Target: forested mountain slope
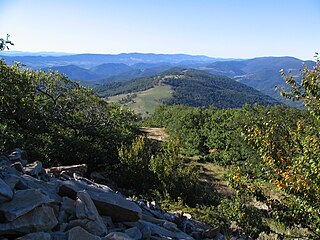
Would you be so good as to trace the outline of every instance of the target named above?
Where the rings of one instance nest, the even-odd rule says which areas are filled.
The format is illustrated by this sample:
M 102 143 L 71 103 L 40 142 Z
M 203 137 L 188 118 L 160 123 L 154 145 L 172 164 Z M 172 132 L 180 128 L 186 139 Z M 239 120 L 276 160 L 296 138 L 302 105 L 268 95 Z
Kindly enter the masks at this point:
M 161 85 L 169 85 L 172 90 L 172 97 L 163 100 L 163 103 L 170 105 L 207 106 L 213 105 L 219 108 L 233 108 L 240 107 L 246 103 L 251 104 L 273 105 L 279 103 L 270 97 L 269 97 L 250 87 L 224 76 L 212 75 L 202 71 L 190 69 L 178 68 L 173 68 L 160 74 L 149 77 L 139 78 L 124 82 L 116 82 L 102 85 L 96 88 L 96 90 L 101 96 L 105 97 L 123 94 L 133 93 L 146 90 Z

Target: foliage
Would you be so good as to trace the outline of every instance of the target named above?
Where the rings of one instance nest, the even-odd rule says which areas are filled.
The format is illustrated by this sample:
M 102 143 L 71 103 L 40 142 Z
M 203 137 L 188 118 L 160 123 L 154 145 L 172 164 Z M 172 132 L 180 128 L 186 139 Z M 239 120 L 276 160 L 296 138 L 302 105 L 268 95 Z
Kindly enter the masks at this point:
M 9 50 L 9 46 L 7 45 L 14 45 L 12 41 L 9 40 L 10 35 L 8 33 L 6 39 L 2 38 L 0 38 L 0 51 L 2 51 L 6 49 Z
M 277 198 L 271 198 L 270 195 L 265 198 L 267 204 L 272 211 L 273 218 L 278 220 L 286 224 L 286 226 L 301 226 L 308 229 L 310 238 L 319 238 L 320 226 L 320 203 L 319 186 L 320 182 L 319 173 L 320 165 L 319 161 L 320 157 L 319 132 L 319 60 L 313 70 L 309 70 L 306 66 L 302 72 L 302 79 L 301 84 L 295 81 L 292 75 L 283 75 L 286 81 L 291 87 L 291 92 L 283 92 L 284 96 L 302 101 L 310 109 L 311 116 L 301 111 L 299 115 L 296 111 L 282 112 L 269 111 L 264 115 L 259 116 L 255 115 L 247 116 L 251 120 L 245 128 L 246 139 L 258 150 L 262 160 L 262 165 L 265 175 L 262 177 L 267 181 L 272 182 L 279 190 Z M 242 190 L 250 188 L 258 188 L 257 184 L 244 178 L 242 169 L 240 169 L 238 177 L 234 179 L 238 188 Z
M 96 87 L 96 91 L 102 96 L 108 96 L 143 91 L 159 85 L 160 84 L 168 85 L 173 91 L 172 97 L 163 100 L 163 103 L 169 105 L 184 105 L 198 107 L 207 107 L 214 104 L 217 108 L 233 108 L 240 107 L 247 103 L 252 104 L 256 103 L 264 105 L 274 105 L 279 103 L 277 101 L 267 96 L 262 94 L 256 90 L 241 83 L 234 81 L 229 78 L 224 76 L 212 75 L 202 71 L 192 69 L 172 68 L 160 74 L 148 77 L 139 78 L 124 82 L 115 82 Z
M 81 87 L 76 83 L 69 80 L 64 76 L 53 72 L 47 73 L 23 68 L 19 63 L 9 67 L 1 60 L 0 65 L 0 106 L 1 128 L 0 151 L 4 152 L 13 148 L 18 147 L 25 149 L 32 160 L 40 160 L 50 164 L 64 164 L 87 163 L 92 168 L 101 165 L 105 166 L 118 160 L 118 153 L 117 148 L 122 144 L 130 141 L 135 134 L 134 119 L 134 114 L 128 111 L 106 103 L 90 90 Z
M 279 193 L 269 182 L 280 182 L 287 177 L 285 170 L 289 165 L 296 168 L 295 172 L 290 174 L 292 181 L 297 181 L 300 185 L 293 185 L 300 189 L 302 195 L 310 192 L 310 198 L 317 196 L 318 186 L 318 180 L 309 186 L 302 179 L 303 175 L 308 174 L 303 164 L 307 157 L 319 158 L 316 139 L 318 139 L 318 134 L 307 127 L 313 126 L 314 122 L 307 111 L 283 106 L 274 106 L 270 107 L 245 105 L 242 109 L 216 109 L 212 107 L 207 109 L 178 106 L 160 106 L 153 116 L 145 121 L 144 124 L 155 127 L 166 127 L 170 136 L 179 140 L 185 154 L 202 154 L 205 161 L 213 161 L 229 168 L 228 180 L 230 185 L 239 193 L 239 199 L 235 198 L 222 201 L 218 204 L 221 212 L 226 211 L 223 216 L 228 216 L 223 224 L 234 221 L 241 227 L 242 233 L 257 237 L 260 232 L 269 231 L 263 219 L 267 217 L 283 223 L 287 226 L 296 226 L 302 222 L 288 216 L 294 212 L 294 216 L 306 216 L 307 208 L 303 206 L 301 199 L 290 201 L 290 190 L 285 193 L 283 188 Z M 273 211 L 267 216 L 265 212 L 255 206 L 247 205 L 251 198 L 264 203 Z M 293 165 L 286 157 L 287 165 L 278 158 L 280 153 L 290 153 L 299 160 L 300 165 Z M 304 131 L 294 137 L 287 133 L 298 128 L 297 126 L 304 127 Z M 312 150 L 305 152 L 306 146 L 315 146 Z M 264 155 L 267 150 L 274 158 L 269 158 Z M 313 221 L 317 214 L 313 218 L 310 214 L 308 220 Z M 313 166 L 314 171 L 319 168 L 317 164 Z M 310 174 L 314 176 L 315 172 L 310 171 Z M 280 175 L 276 172 L 276 168 L 280 171 Z M 304 202 L 304 206 L 312 207 Z M 299 140 L 299 145 L 293 143 Z M 312 210 L 317 205 L 313 203 Z M 298 146 L 303 147 L 299 150 Z M 300 125 L 303 121 L 304 125 Z M 203 206 L 206 208 L 211 206 Z
M 198 178 L 198 173 L 192 165 L 187 165 L 179 156 L 179 150 L 177 144 L 174 142 L 165 142 L 161 143 L 150 140 L 142 136 L 140 136 L 135 139 L 130 147 L 123 146 L 119 149 L 120 163 L 116 166 L 117 170 L 117 183 L 125 187 L 129 187 L 134 189 L 136 193 L 151 197 L 157 192 L 160 194 L 160 197 L 170 196 L 171 199 L 178 199 L 178 196 L 186 201 L 186 202 L 194 204 L 198 196 L 194 194 L 201 190 L 197 184 Z M 128 176 L 130 176 L 130 180 L 128 180 Z
M 280 92 L 284 97 L 295 100 L 302 101 L 303 103 L 318 120 L 320 120 L 320 60 L 316 52 L 316 64 L 311 71 L 305 63 L 304 68 L 301 72 L 302 78 L 301 82 L 296 81 L 293 75 L 287 75 L 283 69 L 281 72 L 283 78 L 286 82 L 291 88 L 291 92 L 285 91 Z

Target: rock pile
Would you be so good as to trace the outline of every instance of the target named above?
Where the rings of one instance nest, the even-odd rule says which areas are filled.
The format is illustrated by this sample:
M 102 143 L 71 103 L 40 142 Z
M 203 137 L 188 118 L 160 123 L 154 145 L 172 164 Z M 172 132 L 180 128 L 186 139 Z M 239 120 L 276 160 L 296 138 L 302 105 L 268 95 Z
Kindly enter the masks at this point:
M 86 172 L 86 165 L 79 165 L 44 169 L 41 162 L 28 163 L 23 156 L 23 151 L 17 149 L 8 156 L 0 156 L 0 239 L 38 240 L 94 240 L 169 239 L 224 239 L 217 229 L 212 229 L 208 226 L 192 219 L 188 215 L 180 214 L 173 214 L 162 211 L 155 203 L 145 203 L 141 200 L 133 201 L 128 199 L 104 185 L 98 184 L 81 176 Z

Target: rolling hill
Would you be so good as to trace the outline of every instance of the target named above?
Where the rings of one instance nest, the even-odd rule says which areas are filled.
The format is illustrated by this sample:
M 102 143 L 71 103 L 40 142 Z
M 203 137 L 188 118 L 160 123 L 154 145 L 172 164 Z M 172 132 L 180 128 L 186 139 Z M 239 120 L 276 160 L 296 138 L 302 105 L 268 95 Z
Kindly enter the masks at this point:
M 79 81 L 85 86 L 92 86 L 104 84 L 112 82 L 119 82 L 131 80 L 137 78 L 146 77 L 161 73 L 173 67 L 190 68 L 205 71 L 214 75 L 223 75 L 229 77 L 234 80 L 247 85 L 283 103 L 296 106 L 296 104 L 280 97 L 279 93 L 275 89 L 276 86 L 281 86 L 285 84 L 279 71 L 283 68 L 286 72 L 290 72 L 299 79 L 300 71 L 303 67 L 303 62 L 311 69 L 315 63 L 312 61 L 304 61 L 291 57 L 264 57 L 249 59 L 229 59 L 213 58 L 205 56 L 197 56 L 182 54 L 160 54 L 125 53 L 121 54 L 84 54 L 49 56 L 27 56 L 23 54 L 20 56 L 4 55 L 0 57 L 5 59 L 8 64 L 18 61 L 23 63 L 28 67 L 36 69 L 41 68 L 45 70 L 50 69 L 66 74 L 70 79 Z
M 243 83 L 256 89 L 280 101 L 284 102 L 284 99 L 281 98 L 279 94 L 275 89 L 276 86 L 280 86 L 285 84 L 285 83 L 281 76 L 280 71 L 282 69 L 293 74 L 297 78 L 299 78 L 300 72 L 303 68 L 303 62 L 310 68 L 311 68 L 316 64 L 312 61 L 303 61 L 299 59 L 291 57 L 264 57 L 260 58 L 256 58 L 247 60 L 241 60 L 218 62 L 211 63 L 204 67 L 198 68 L 201 69 L 212 74 L 216 74 L 223 75 L 227 76 L 239 82 Z
M 139 98 L 141 94 L 145 94 L 149 89 L 161 89 L 162 92 L 166 85 L 169 94 L 164 94 L 164 98 L 157 99 L 157 104 L 178 105 L 184 105 L 200 107 L 206 107 L 212 105 L 218 108 L 235 108 L 243 106 L 245 104 L 249 104 L 274 105 L 279 103 L 279 102 L 246 85 L 235 81 L 225 76 L 217 75 L 213 75 L 199 70 L 180 68 L 172 68 L 160 74 L 148 77 L 139 78 L 124 82 L 115 82 L 106 84 L 99 86 L 95 89 L 97 93 L 104 97 L 108 97 L 110 101 L 119 100 L 119 95 L 121 95 L 120 100 L 130 106 L 130 103 L 136 102 L 135 98 Z

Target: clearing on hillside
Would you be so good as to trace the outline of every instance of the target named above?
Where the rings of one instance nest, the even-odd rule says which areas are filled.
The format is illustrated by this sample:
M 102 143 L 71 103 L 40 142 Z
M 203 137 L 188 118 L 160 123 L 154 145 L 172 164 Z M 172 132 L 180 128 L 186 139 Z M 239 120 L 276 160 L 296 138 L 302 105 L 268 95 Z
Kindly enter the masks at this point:
M 170 86 L 161 84 L 147 90 L 134 93 L 122 94 L 114 96 L 109 97 L 107 101 L 110 102 L 118 102 L 128 107 L 135 112 L 143 117 L 147 117 L 151 116 L 154 112 L 157 106 L 162 104 L 162 101 L 172 96 L 172 90 Z

